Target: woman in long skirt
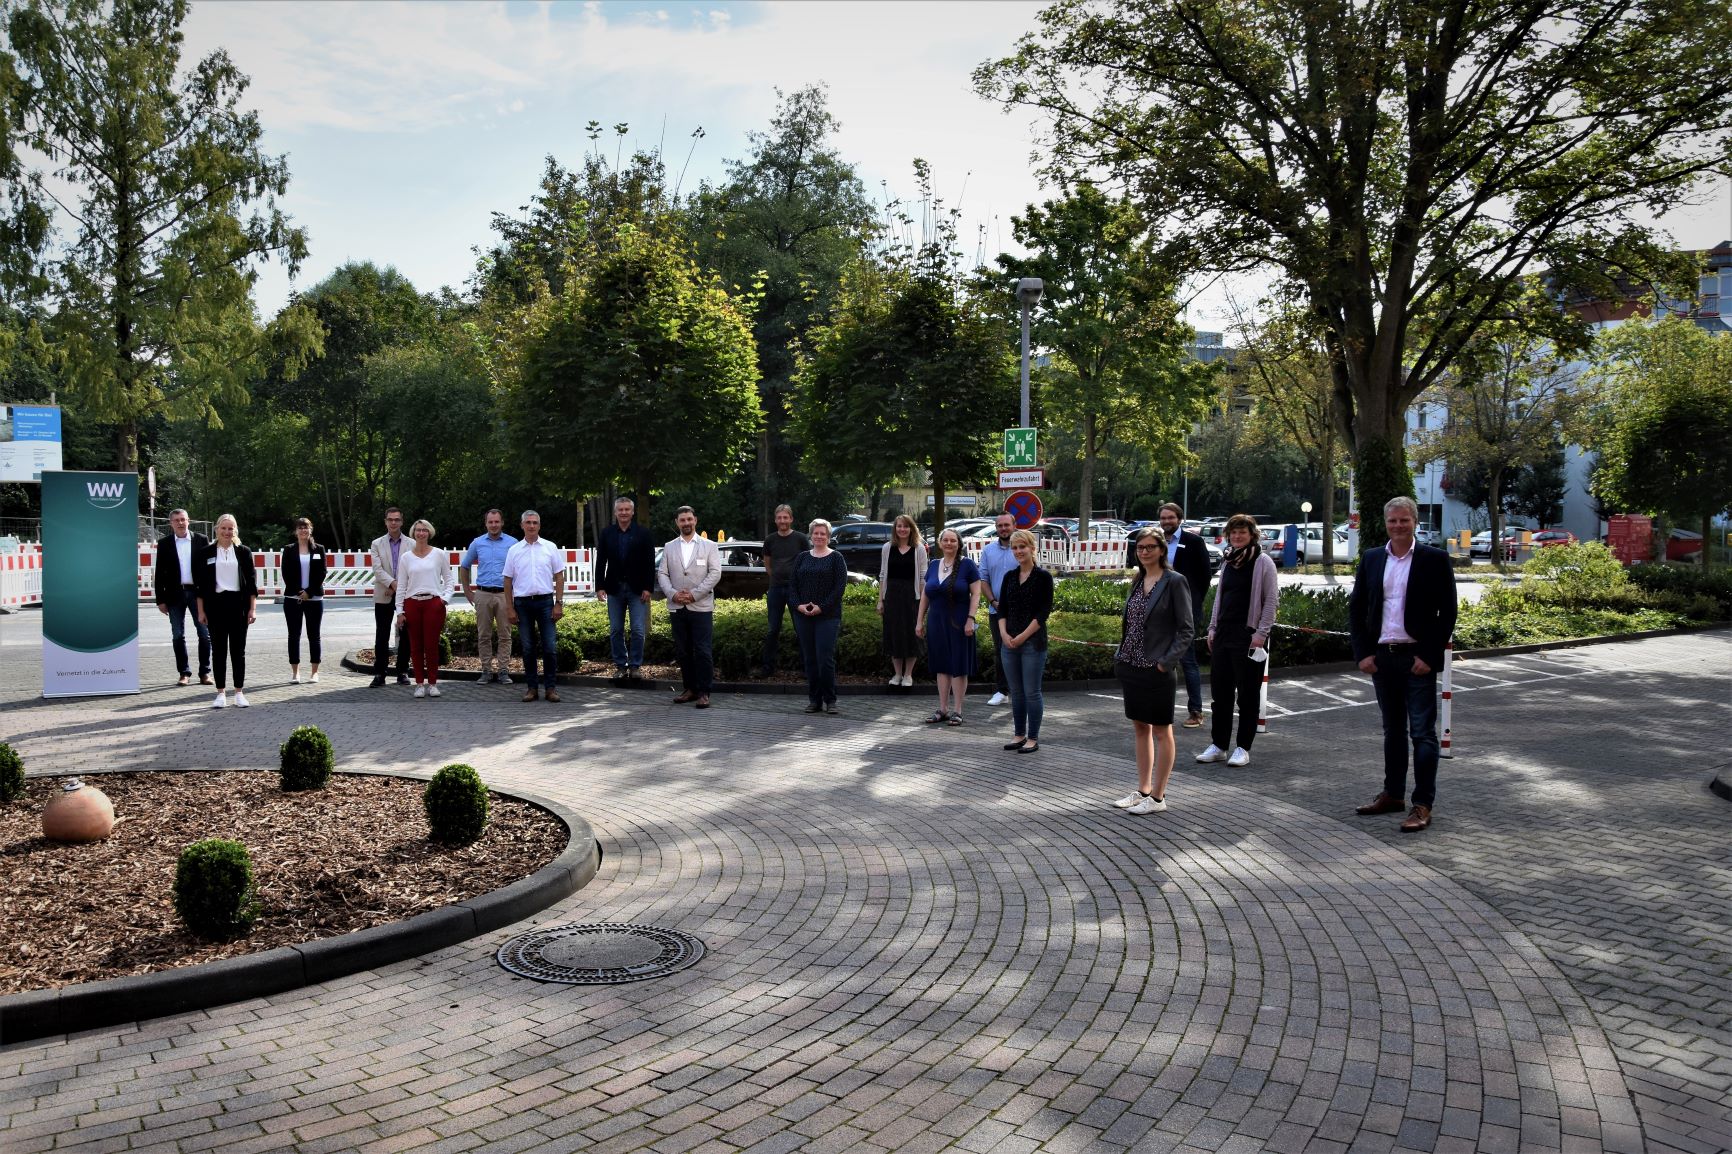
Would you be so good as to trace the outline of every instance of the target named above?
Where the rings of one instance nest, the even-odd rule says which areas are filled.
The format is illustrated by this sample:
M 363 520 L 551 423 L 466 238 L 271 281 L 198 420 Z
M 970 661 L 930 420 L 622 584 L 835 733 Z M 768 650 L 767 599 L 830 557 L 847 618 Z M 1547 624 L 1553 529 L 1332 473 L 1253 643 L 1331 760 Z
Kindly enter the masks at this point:
M 936 676 L 939 694 L 938 707 L 926 724 L 947 723 L 953 727 L 963 724 L 962 711 L 969 679 L 976 665 L 976 615 L 981 594 L 981 574 L 974 562 L 963 554 L 958 533 L 946 528 L 938 537 L 939 556 L 929 561 L 918 611 L 916 635 L 927 639 L 929 667 Z
M 913 685 L 913 669 L 919 655 L 919 640 L 916 635 L 919 599 L 929 559 L 914 519 L 902 513 L 893 522 L 891 540 L 885 544 L 881 552 L 877 609 L 882 618 L 882 646 L 884 654 L 892 661 L 893 673 L 888 685 L 907 687 Z

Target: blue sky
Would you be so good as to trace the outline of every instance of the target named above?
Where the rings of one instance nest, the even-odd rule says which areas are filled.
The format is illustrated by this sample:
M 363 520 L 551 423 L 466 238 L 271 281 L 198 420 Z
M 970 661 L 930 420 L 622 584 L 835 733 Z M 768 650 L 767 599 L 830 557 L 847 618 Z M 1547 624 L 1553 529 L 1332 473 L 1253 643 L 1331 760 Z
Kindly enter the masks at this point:
M 842 129 L 837 143 L 876 197 L 913 194 L 912 160 L 929 160 L 940 197 L 962 209 L 961 237 L 969 254 L 981 240 L 988 258 L 1010 244 L 1010 217 L 1045 195 L 1029 166 L 1035 123 L 1025 112 L 1007 114 L 973 94 L 968 76 L 978 62 L 1007 53 L 1041 6 L 1019 0 L 715 3 L 279 2 L 197 0 L 185 28 L 189 62 L 221 46 L 253 83 L 243 101 L 261 115 L 269 151 L 288 154 L 293 177 L 283 207 L 309 231 L 312 253 L 295 284 L 306 288 L 348 260 L 394 265 L 424 291 L 463 286 L 494 211 L 514 211 L 533 194 L 546 154 L 571 165 L 587 147 L 583 125 L 629 123 L 628 147 L 663 147 L 677 174 L 695 129 L 703 128 L 685 183 L 720 179 L 724 160 L 745 154 L 748 131 L 766 128 L 781 90 L 823 81 Z M 1721 179 L 1702 204 L 1663 219 L 1681 245 L 1704 249 L 1732 235 L 1732 195 Z M 1200 293 L 1189 316 L 1200 329 L 1226 329 L 1231 318 L 1221 285 Z M 271 265 L 261 275 L 257 296 L 262 314 L 273 314 L 292 289 L 283 271 Z M 1233 289 L 1243 304 L 1256 295 L 1257 281 Z

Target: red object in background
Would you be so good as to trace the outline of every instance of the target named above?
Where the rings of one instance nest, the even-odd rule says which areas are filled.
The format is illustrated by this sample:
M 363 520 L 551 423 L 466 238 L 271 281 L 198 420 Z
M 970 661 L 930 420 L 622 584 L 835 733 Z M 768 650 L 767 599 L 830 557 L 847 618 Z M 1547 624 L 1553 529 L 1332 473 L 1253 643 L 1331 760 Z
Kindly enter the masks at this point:
M 1358 530 L 1360 527 L 1360 520 L 1358 512 L 1351 512 L 1348 517 L 1348 525 L 1351 530 Z
M 1640 515 L 1616 515 L 1608 519 L 1607 543 L 1622 564 L 1627 565 L 1650 560 L 1652 555 L 1652 518 Z
M 1672 529 L 1666 544 L 1666 560 L 1681 561 L 1695 557 L 1703 551 L 1703 543 L 1701 534 L 1681 529 Z

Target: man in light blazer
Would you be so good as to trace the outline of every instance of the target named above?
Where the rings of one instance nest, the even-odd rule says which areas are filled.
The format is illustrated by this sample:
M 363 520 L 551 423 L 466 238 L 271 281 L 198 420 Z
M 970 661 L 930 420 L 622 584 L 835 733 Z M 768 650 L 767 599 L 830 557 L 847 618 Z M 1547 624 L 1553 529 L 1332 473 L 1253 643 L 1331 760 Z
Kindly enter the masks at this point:
M 1374 800 L 1356 808 L 1361 816 L 1400 812 L 1404 807 L 1409 740 L 1412 748 L 1414 785 L 1408 817 L 1399 825 L 1402 832 L 1419 832 L 1430 825 L 1440 753 L 1437 725 L 1437 673 L 1457 619 L 1458 603 L 1452 568 L 1445 551 L 1416 542 L 1417 505 L 1410 497 L 1398 496 L 1387 503 L 1384 511 L 1388 545 L 1367 551 L 1358 564 L 1350 600 L 1350 625 L 1353 653 L 1362 671 L 1371 674 L 1383 725 L 1384 786 Z
M 211 684 L 211 640 L 207 625 L 198 620 L 193 559 L 210 541 L 205 535 L 189 531 L 190 520 L 187 510 L 176 508 L 169 515 L 170 532 L 156 542 L 153 585 L 154 599 L 159 611 L 170 618 L 173 651 L 179 676 L 178 685 L 190 685 L 192 676 L 188 650 L 184 636 L 186 616 L 192 614 L 197 637 L 200 684 Z
M 713 676 L 712 644 L 713 630 L 714 591 L 722 576 L 722 560 L 717 544 L 697 535 L 695 510 L 684 505 L 676 511 L 676 524 L 680 535 L 667 543 L 657 573 L 657 584 L 668 602 L 676 657 L 682 673 L 683 691 L 673 700 L 679 704 L 695 702 L 698 709 L 709 708 Z
M 371 687 L 385 686 L 392 630 L 396 620 L 396 591 L 395 577 L 401 550 L 414 547 L 402 534 L 403 514 L 393 505 L 385 510 L 386 533 L 371 542 L 371 555 L 375 619 L 374 674 Z M 405 631 L 399 634 L 396 658 L 396 679 L 398 684 L 407 686 L 410 655 L 408 635 Z

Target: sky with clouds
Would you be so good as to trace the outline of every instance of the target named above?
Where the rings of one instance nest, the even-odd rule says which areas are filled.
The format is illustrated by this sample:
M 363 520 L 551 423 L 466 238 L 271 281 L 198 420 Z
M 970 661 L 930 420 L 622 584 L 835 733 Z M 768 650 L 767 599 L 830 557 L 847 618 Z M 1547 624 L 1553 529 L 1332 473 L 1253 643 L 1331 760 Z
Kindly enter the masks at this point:
M 1010 217 L 1046 195 L 1031 169 L 1034 120 L 1021 110 L 1008 114 L 972 93 L 970 73 L 981 61 L 1008 53 L 1017 36 L 1032 27 L 1040 4 L 1017 0 L 839 0 L 763 3 L 576 3 L 196 0 L 185 28 L 188 61 L 222 47 L 252 81 L 243 102 L 260 115 L 268 151 L 288 154 L 293 179 L 282 205 L 310 234 L 311 253 L 294 286 L 307 287 L 349 260 L 394 265 L 423 291 L 464 285 L 495 211 L 514 211 L 531 197 L 548 154 L 571 166 L 588 146 L 585 122 L 630 124 L 627 147 L 662 148 L 674 175 L 689 161 L 685 187 L 722 177 L 724 161 L 745 154 L 748 132 L 768 127 L 777 93 L 823 81 L 841 128 L 836 144 L 876 197 L 914 194 L 913 159 L 931 163 L 937 195 L 962 211 L 961 238 L 969 256 L 981 244 L 988 258 L 1010 245 Z M 1704 249 L 1732 234 L 1732 195 L 1722 180 L 1703 204 L 1664 219 L 1681 245 Z M 1226 301 L 1218 286 L 1199 294 L 1189 317 L 1200 329 L 1227 327 Z M 294 285 L 273 265 L 262 273 L 256 297 L 262 314 L 275 312 Z

